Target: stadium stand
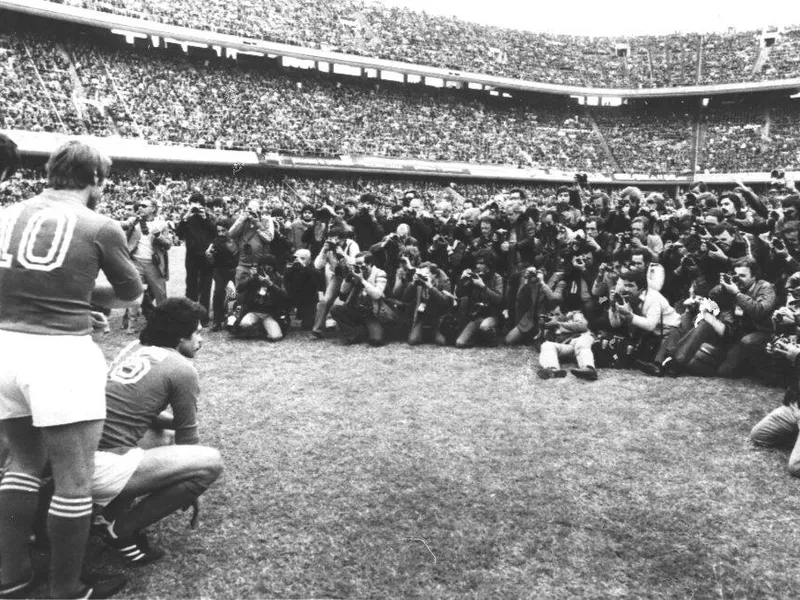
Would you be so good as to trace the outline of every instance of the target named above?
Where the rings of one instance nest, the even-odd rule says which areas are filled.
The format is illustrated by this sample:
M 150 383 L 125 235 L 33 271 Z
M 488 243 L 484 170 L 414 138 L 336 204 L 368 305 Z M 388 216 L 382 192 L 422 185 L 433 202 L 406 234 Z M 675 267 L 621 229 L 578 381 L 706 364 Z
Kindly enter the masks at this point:
M 760 32 L 753 31 L 703 35 L 693 33 L 652 36 L 594 38 L 541 33 L 487 26 L 448 17 L 422 13 L 366 0 L 339 0 L 322 5 L 306 0 L 293 0 L 281 3 L 214 0 L 164 3 L 153 0 L 62 0 L 58 3 L 185 27 L 380 58 L 551 83 L 631 88 L 741 82 L 798 77 L 800 72 L 796 49 L 798 31 L 790 29 L 778 36 L 761 71 L 754 70 L 761 53 Z

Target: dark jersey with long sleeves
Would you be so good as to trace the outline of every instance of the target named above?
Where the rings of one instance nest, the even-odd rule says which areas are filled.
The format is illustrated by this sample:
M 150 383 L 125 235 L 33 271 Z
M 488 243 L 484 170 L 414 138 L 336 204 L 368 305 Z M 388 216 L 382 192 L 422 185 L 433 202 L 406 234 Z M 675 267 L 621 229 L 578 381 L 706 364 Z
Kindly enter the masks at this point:
M 48 189 L 37 197 L 10 206 L 0 211 L 0 329 L 44 335 L 85 335 L 91 333 L 91 298 L 99 271 L 103 271 L 118 296 L 124 300 L 133 300 L 142 293 L 142 286 L 137 269 L 129 256 L 123 231 L 116 222 L 87 208 L 73 192 Z

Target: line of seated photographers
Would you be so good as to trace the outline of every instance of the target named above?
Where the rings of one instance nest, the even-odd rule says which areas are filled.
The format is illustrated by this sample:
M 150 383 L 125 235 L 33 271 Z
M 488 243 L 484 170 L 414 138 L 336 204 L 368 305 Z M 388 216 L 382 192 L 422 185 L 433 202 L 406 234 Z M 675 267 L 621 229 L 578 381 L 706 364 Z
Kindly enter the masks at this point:
M 428 210 L 413 189 L 405 194 L 402 205 L 385 208 L 380 198 L 367 193 L 340 206 L 304 206 L 299 218 L 289 223 L 278 210 L 273 247 L 283 238 L 281 256 L 271 254 L 239 288 L 232 329 L 242 336 L 264 331 L 268 340 L 279 340 L 288 332 L 291 311 L 317 339 L 329 336 L 333 326 L 346 344 L 365 341 L 378 346 L 392 340 L 463 347 L 528 344 L 538 347 L 541 378 L 566 376 L 559 360 L 576 359 L 575 377 L 596 380 L 598 367 L 636 367 L 655 376 L 688 374 L 736 377 L 750 369 L 776 381 L 793 376 L 794 358 L 800 354 L 796 328 L 800 320 L 800 256 L 798 213 L 800 198 L 792 183 L 778 178 L 763 197 L 740 182 L 716 196 L 701 183 L 678 200 L 630 187 L 615 193 L 593 192 L 586 181 L 560 188 L 554 197 L 530 202 L 523 190 L 513 190 L 480 206 L 453 193 Z

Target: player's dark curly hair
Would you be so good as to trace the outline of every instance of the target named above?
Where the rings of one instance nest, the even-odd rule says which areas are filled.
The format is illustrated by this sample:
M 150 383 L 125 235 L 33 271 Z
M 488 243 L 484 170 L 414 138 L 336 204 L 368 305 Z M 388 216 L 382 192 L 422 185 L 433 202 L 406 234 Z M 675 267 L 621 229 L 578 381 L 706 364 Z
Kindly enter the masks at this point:
M 190 338 L 197 328 L 199 323 L 207 318 L 207 310 L 198 303 L 183 297 L 170 297 L 153 309 L 149 316 L 145 327 L 140 334 L 139 339 L 142 345 L 176 348 L 180 344 L 181 340 Z
M 0 181 L 14 174 L 20 166 L 21 162 L 18 150 L 16 143 L 4 134 L 0 133 Z

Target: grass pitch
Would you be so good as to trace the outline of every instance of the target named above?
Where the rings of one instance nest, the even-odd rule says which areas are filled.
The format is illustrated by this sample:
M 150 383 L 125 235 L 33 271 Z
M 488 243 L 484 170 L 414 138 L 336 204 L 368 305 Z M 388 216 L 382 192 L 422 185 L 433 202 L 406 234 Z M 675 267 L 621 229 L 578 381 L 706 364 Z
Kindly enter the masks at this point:
M 535 378 L 536 355 L 528 348 L 476 349 L 342 346 L 335 340 L 314 341 L 298 330 L 280 343 L 229 340 L 225 333 L 209 333 L 195 363 L 201 375 L 201 442 L 221 449 L 227 468 L 220 481 L 203 496 L 199 529 L 190 531 L 187 516 L 173 515 L 151 529 L 151 540 L 169 552 L 161 562 L 134 570 L 124 597 L 476 597 L 634 597 L 663 598 L 794 597 L 800 585 L 800 568 L 794 554 L 798 547 L 799 481 L 786 475 L 786 452 L 754 450 L 745 439 L 753 424 L 781 401 L 781 391 L 746 382 L 691 378 L 655 379 L 630 371 L 603 371 L 594 384 L 573 378 L 544 381 Z M 119 331 L 119 316 L 114 316 L 114 331 L 100 340 L 109 358 L 131 338 Z M 89 561 L 102 569 L 119 570 L 121 564 L 96 542 L 92 544 Z M 182 265 L 174 258 L 173 295 L 183 292 Z

